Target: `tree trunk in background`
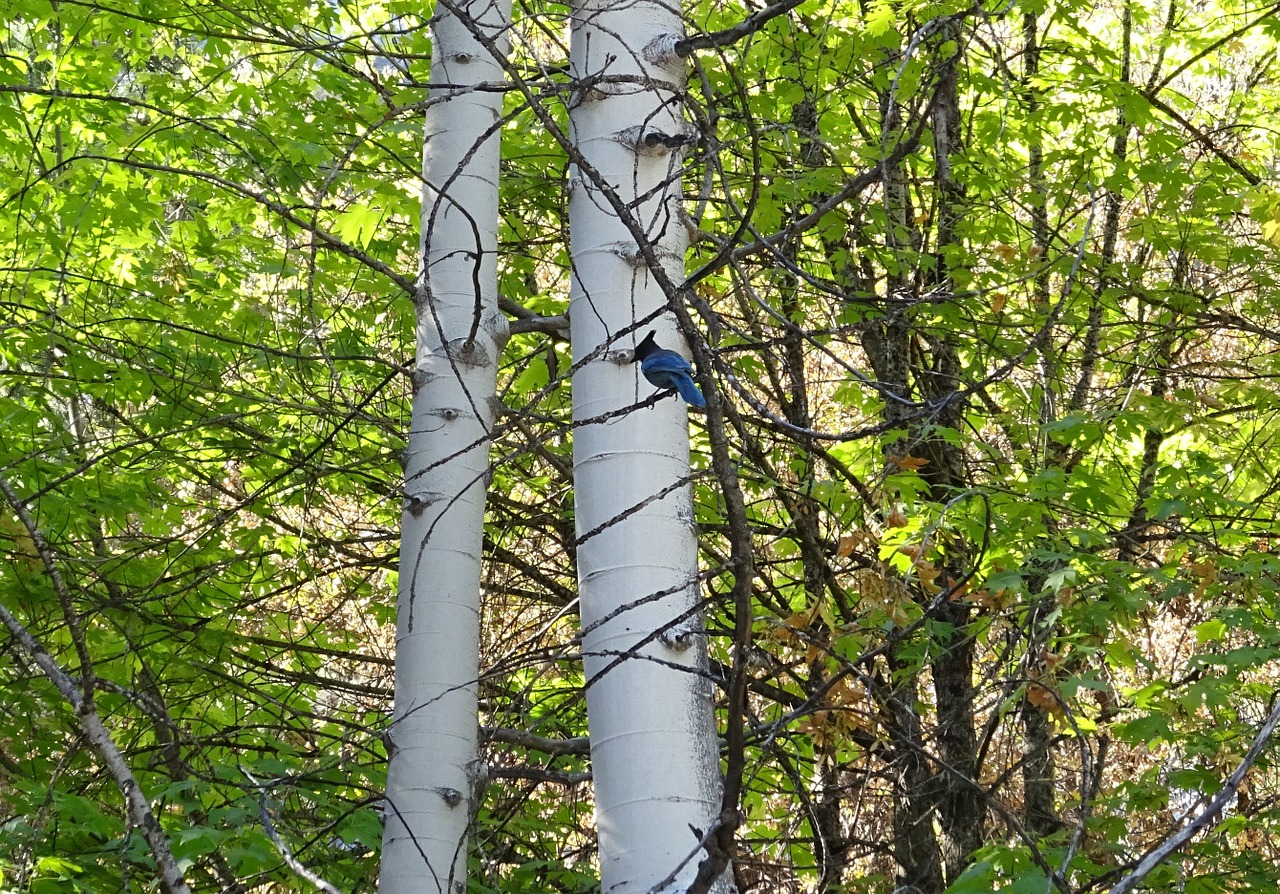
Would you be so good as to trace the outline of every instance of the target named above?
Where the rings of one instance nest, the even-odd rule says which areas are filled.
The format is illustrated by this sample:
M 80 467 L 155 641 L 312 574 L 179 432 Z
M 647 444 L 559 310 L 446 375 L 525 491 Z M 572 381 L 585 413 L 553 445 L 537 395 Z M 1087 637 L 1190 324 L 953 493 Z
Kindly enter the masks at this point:
M 684 81 L 684 61 L 652 48 L 682 31 L 674 8 L 655 2 L 579 4 L 573 18 L 571 65 L 576 90 L 571 111 L 573 141 L 583 160 L 570 171 L 571 307 L 574 376 L 574 476 L 581 614 L 602 888 L 605 894 L 648 891 L 674 875 L 669 890 L 687 890 L 702 856 L 694 828 L 709 832 L 721 808 L 721 779 L 705 640 L 698 605 L 698 565 L 690 483 L 689 437 L 685 404 L 668 395 L 655 404 L 618 413 L 656 393 L 630 357 L 635 344 L 653 327 L 662 347 L 678 350 L 683 346 L 669 315 L 660 314 L 669 299 L 662 285 L 682 280 L 687 238 L 680 214 L 680 137 L 685 130 L 677 97 Z M 666 275 L 655 274 L 638 244 L 637 229 L 657 262 Z M 724 874 L 713 890 L 732 890 L 729 873 Z
M 893 724 L 889 741 L 894 787 L 894 856 L 899 865 L 898 882 L 926 894 L 936 894 L 959 877 L 980 845 L 987 812 L 976 781 L 978 747 L 975 722 L 974 643 L 968 628 L 972 608 L 946 589 L 966 576 L 971 560 L 964 542 L 948 543 L 933 561 L 940 561 L 939 592 L 920 585 L 913 595 L 931 621 L 924 634 L 934 638 L 927 653 L 937 720 L 930 747 L 917 707 L 923 665 L 913 663 L 896 644 L 889 653 L 897 682 L 887 693 Z M 884 448 L 890 469 L 907 457 L 922 462 L 919 471 L 933 501 L 946 502 L 966 488 L 964 456 L 957 444 L 937 429 L 958 431 L 964 428 L 965 402 L 960 396 L 961 360 L 951 334 L 910 309 L 888 312 L 862 329 L 862 344 L 885 400 L 884 419 L 900 425 L 904 434 Z M 931 240 L 919 225 L 928 218 L 917 214 L 902 166 L 889 165 L 884 175 L 885 215 L 897 225 L 885 233 L 897 267 L 887 272 L 884 294 L 915 304 L 951 301 L 955 292 L 953 275 L 963 263 L 965 184 L 955 165 L 963 161 L 963 130 L 958 91 L 957 54 L 944 48 L 959 46 L 963 36 L 953 23 L 942 30 L 931 117 L 936 206 L 932 209 L 935 231 Z M 881 98 L 884 134 L 899 136 L 898 108 L 888 95 Z M 930 749 L 937 756 L 936 769 L 928 765 Z
M 502 81 L 500 61 L 469 31 L 467 19 L 500 48 L 505 46 L 510 3 L 480 1 L 456 8 L 442 5 L 433 21 L 432 100 L 426 119 L 422 235 L 423 268 L 417 302 L 417 345 L 411 425 L 405 464 L 405 500 L 400 561 L 394 725 L 388 738 L 389 766 L 380 888 L 381 894 L 451 894 L 465 890 L 468 828 L 485 775 L 477 758 L 477 689 L 480 563 L 497 363 L 508 334 L 506 319 L 498 310 L 496 273 L 500 92 L 471 90 L 477 84 Z
M 898 644 L 886 656 L 890 672 L 882 681 L 879 697 L 889 716 L 886 756 L 893 788 L 892 855 L 898 866 L 897 885 L 928 894 L 934 894 L 942 888 L 941 856 L 934 830 L 934 780 L 928 762 L 920 714 L 917 709 L 919 686 L 915 675 L 909 672 L 909 662 L 898 659 Z M 884 419 L 901 424 L 903 431 L 911 427 L 910 378 L 912 331 L 904 313 L 889 313 L 871 321 L 861 330 L 861 343 L 884 399 Z M 891 224 L 884 233 L 887 247 L 905 259 L 919 248 L 920 236 L 911 223 L 913 216 L 906 174 L 901 164 L 890 164 L 884 174 L 884 207 Z M 906 294 L 914 287 L 905 262 L 885 275 L 884 292 L 889 295 Z M 900 139 L 900 111 L 885 93 L 880 98 L 883 134 Z M 905 437 L 886 446 L 886 455 L 908 454 L 913 446 Z M 875 295 L 873 282 L 867 282 L 862 293 Z
M 974 673 L 974 642 L 968 627 L 972 609 L 963 599 L 933 598 L 929 612 L 940 622 L 931 666 L 937 717 L 937 747 L 940 760 L 938 813 L 939 839 L 945 884 L 954 883 L 981 844 L 986 816 L 986 801 L 976 780 L 978 776 Z M 933 119 L 933 142 L 937 197 L 936 245 L 933 288 L 950 300 L 955 294 L 953 275 L 962 264 L 954 258 L 965 248 L 961 226 L 968 207 L 963 180 L 954 167 L 965 159 L 957 77 L 957 53 L 944 58 L 939 67 Z M 950 333 L 927 336 L 929 367 L 919 374 L 922 396 L 935 410 L 925 422 L 959 432 L 964 426 L 965 399 L 959 396 L 962 363 Z M 924 450 L 931 463 L 921 471 L 931 485 L 933 499 L 942 502 L 966 488 L 964 454 L 954 442 L 938 436 L 925 439 Z M 946 581 L 958 581 L 966 575 L 971 563 L 969 547 L 960 540 L 945 549 Z M 944 27 L 941 39 L 958 46 L 963 38 L 957 25 Z

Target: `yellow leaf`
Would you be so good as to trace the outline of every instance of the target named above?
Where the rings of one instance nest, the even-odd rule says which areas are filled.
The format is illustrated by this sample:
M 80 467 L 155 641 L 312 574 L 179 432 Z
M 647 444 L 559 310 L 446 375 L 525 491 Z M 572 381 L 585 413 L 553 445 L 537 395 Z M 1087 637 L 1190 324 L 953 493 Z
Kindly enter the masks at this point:
M 1261 229 L 1264 240 L 1273 245 L 1280 247 L 1280 220 L 1272 220 L 1263 222 Z
M 889 613 L 890 620 L 898 627 L 907 627 L 911 622 L 910 615 L 905 604 L 901 601 L 896 601 L 891 607 Z
M 892 454 L 888 456 L 888 461 L 892 464 L 905 471 L 916 471 L 928 464 L 929 459 L 907 455 L 905 456 Z
M 1032 682 L 1027 687 L 1027 700 L 1038 710 L 1049 715 L 1063 715 L 1063 711 L 1060 699 L 1049 689 L 1039 683 Z
M 993 250 L 1000 259 L 1006 262 L 1010 262 L 1018 256 L 1019 252 L 1018 248 L 1012 245 L 1002 243 L 995 245 Z
M 13 519 L 6 516 L 0 516 L 0 538 L 6 538 L 12 540 L 13 544 L 12 550 L 5 550 L 20 568 L 27 571 L 34 571 L 41 565 L 34 541 L 24 525 Z
M 942 588 L 935 583 L 941 571 L 932 563 L 923 559 L 917 559 L 914 563 L 917 575 L 923 589 L 932 595 L 940 592 Z

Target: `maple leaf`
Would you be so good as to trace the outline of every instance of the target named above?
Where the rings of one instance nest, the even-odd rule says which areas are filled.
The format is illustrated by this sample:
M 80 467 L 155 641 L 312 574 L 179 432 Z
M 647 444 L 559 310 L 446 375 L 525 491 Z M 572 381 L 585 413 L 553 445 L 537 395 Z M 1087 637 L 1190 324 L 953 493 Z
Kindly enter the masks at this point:
M 936 580 L 940 574 L 940 569 L 931 562 L 923 559 L 917 559 L 914 564 L 918 578 L 923 589 L 932 595 L 941 591 L 942 587 L 937 584 Z
M 840 537 L 837 546 L 836 554 L 838 558 L 846 558 L 853 554 L 858 547 L 876 543 L 875 539 L 868 531 L 856 530 L 850 534 Z
M 1059 696 L 1052 690 L 1037 682 L 1033 682 L 1028 685 L 1026 692 L 1027 699 L 1035 708 L 1043 713 L 1061 718 L 1065 716 L 1065 710 Z
M 890 463 L 905 471 L 918 471 L 930 462 L 927 458 L 906 455 L 890 454 L 887 458 Z

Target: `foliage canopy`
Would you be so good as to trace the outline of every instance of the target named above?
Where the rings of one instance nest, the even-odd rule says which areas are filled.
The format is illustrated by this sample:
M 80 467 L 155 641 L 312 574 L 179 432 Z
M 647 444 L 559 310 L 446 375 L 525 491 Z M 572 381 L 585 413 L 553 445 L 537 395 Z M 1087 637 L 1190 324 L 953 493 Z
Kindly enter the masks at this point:
M 722 429 L 692 424 L 707 608 L 718 684 L 747 676 L 743 748 L 724 754 L 726 771 L 741 782 L 738 879 L 766 890 L 1079 891 L 1108 884 L 1220 787 L 1248 748 L 1277 690 L 1277 449 L 1280 359 L 1279 8 L 1214 2 L 809 2 L 691 53 L 686 204 L 698 231 L 681 300 L 697 317 L 726 413 Z M 19 0 L 0 29 L 0 158 L 5 166 L 0 344 L 0 473 L 13 495 L 0 518 L 0 604 L 67 669 L 93 668 L 97 708 L 140 781 L 194 886 L 232 890 L 302 890 L 271 837 L 343 891 L 374 889 L 390 691 L 392 598 L 410 357 L 424 84 L 431 49 L 418 5 L 276 3 L 241 9 L 168 0 L 115 7 Z M 533 2 L 517 8 L 503 132 L 500 283 L 516 332 L 505 355 L 485 555 L 482 721 L 495 780 L 476 825 L 474 890 L 588 891 L 595 876 L 575 606 L 568 350 L 551 319 L 566 309 L 567 9 Z M 5 639 L 0 664 L 0 874 L 3 890 L 113 892 L 152 875 L 147 851 L 72 709 L 17 638 Z M 1146 880 L 1155 890 L 1272 891 L 1280 881 L 1277 776 L 1265 754 L 1217 825 Z M 749 660 L 734 662 L 731 559 L 754 556 Z M 686 8 L 689 35 L 718 34 L 752 16 L 755 5 L 698 1 Z M 747 536 L 728 519 L 715 469 L 719 449 L 747 497 Z

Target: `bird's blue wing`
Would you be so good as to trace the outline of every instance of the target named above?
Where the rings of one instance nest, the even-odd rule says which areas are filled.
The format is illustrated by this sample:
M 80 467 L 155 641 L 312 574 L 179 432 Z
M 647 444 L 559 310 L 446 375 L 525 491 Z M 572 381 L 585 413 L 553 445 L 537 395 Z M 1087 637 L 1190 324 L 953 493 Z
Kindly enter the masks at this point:
M 642 362 L 642 371 L 647 375 L 652 372 L 673 372 L 691 375 L 693 370 L 689 362 L 682 356 L 674 351 L 666 350 L 661 350 L 652 354 Z
M 656 352 L 645 358 L 641 365 L 642 372 L 648 381 L 657 386 L 677 390 L 686 403 L 696 407 L 704 407 L 707 403 L 692 378 L 693 368 L 687 360 L 676 352 L 664 349 Z

